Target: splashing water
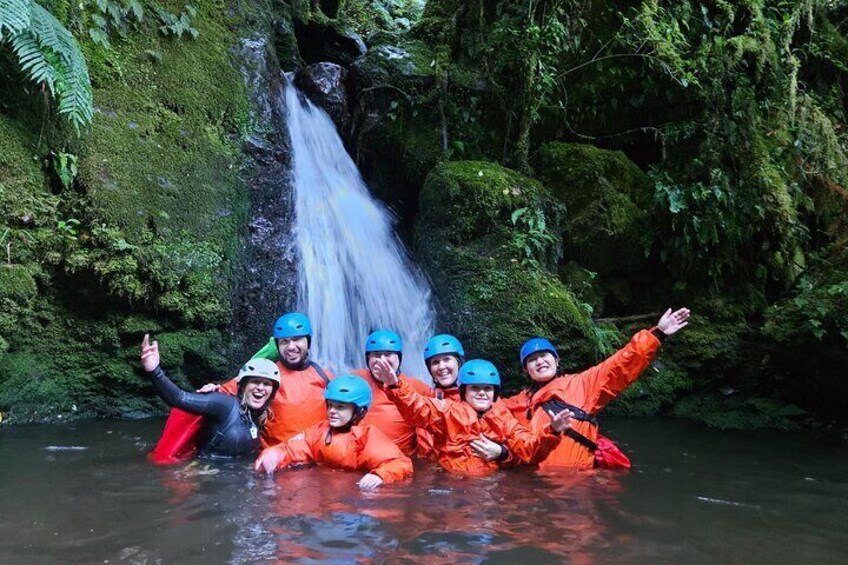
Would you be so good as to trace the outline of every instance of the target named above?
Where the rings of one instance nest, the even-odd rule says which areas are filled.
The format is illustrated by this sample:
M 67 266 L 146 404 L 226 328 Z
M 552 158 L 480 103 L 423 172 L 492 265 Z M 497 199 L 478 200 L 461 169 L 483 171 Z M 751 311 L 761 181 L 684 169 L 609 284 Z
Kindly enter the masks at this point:
M 332 121 L 327 114 L 307 100 L 293 86 L 287 85 L 285 97 L 293 155 L 292 173 L 295 198 L 295 234 L 299 256 L 299 286 L 298 309 L 310 316 L 316 335 L 311 350 L 311 358 L 337 370 L 364 366 L 364 346 L 367 335 L 375 329 L 388 328 L 397 331 L 404 340 L 403 370 L 409 374 L 428 380 L 422 357 L 423 344 L 433 333 L 434 313 L 428 281 L 412 263 L 393 229 L 394 219 L 388 209 L 372 197 L 355 164 L 347 153 Z

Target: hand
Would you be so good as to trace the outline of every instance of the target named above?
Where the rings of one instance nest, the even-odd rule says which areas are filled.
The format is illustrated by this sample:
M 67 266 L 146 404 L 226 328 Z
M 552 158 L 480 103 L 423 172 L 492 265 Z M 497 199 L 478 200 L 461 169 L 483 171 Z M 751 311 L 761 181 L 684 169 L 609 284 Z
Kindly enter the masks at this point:
M 200 388 L 195 391 L 198 393 L 205 393 L 203 394 L 209 393 L 218 392 L 222 386 L 213 383 L 209 383 L 204 385 Z
M 494 461 L 501 457 L 503 453 L 503 447 L 499 444 L 486 438 L 482 433 L 479 438 L 470 442 L 470 445 L 475 455 L 487 461 Z
M 687 325 L 690 314 L 690 310 L 684 307 L 674 312 L 669 308 L 660 319 L 656 326 L 658 329 L 666 335 L 672 335 Z
M 397 374 L 389 362 L 385 359 L 376 359 L 374 370 L 374 375 L 377 380 L 388 386 L 396 386 L 399 382 Z
M 160 365 L 160 357 L 158 347 L 158 341 L 154 341 L 151 345 L 149 338 L 149 334 L 145 334 L 142 342 L 141 361 L 143 367 L 145 371 L 150 372 L 154 371 Z
M 372 473 L 368 473 L 363 476 L 357 483 L 360 489 L 365 490 L 372 490 L 378 487 L 384 483 L 383 479 L 377 475 Z
M 574 414 L 570 410 L 565 409 L 556 414 L 548 412 L 552 419 L 550 425 L 557 433 L 561 433 L 567 430 L 572 426 L 570 421 Z
M 257 458 L 254 465 L 254 470 L 258 472 L 263 469 L 268 474 L 273 474 L 279 465 L 281 457 L 279 450 L 274 448 L 268 448 L 263 450 Z

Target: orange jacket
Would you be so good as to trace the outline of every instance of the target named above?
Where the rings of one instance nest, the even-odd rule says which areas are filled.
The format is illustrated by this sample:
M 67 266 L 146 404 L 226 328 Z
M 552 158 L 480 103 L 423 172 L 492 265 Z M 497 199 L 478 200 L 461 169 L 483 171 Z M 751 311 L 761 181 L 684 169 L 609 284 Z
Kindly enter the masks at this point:
M 376 427 L 364 425 L 353 425 L 348 432 L 337 432 L 332 430 L 326 420 L 312 426 L 283 443 L 267 449 L 278 450 L 280 457 L 279 469 L 293 465 L 312 463 L 345 470 L 372 473 L 381 477 L 387 483 L 410 477 L 413 472 L 412 460 L 403 454 L 397 446 Z
M 548 425 L 551 417 L 540 407 L 543 403 L 555 399 L 578 407 L 593 415 L 634 382 L 655 356 L 660 346 L 660 341 L 649 330 L 642 330 L 635 335 L 627 345 L 601 363 L 583 372 L 554 378 L 535 393 L 525 390 L 503 401 L 505 405 L 518 420 L 537 431 Z M 555 450 L 540 463 L 540 467 L 592 467 L 594 463 L 593 453 L 586 447 L 566 436 Z M 595 442 L 599 436 L 597 426 L 589 422 L 572 419 L 571 428 Z
M 281 384 L 270 406 L 272 414 L 262 432 L 262 447 L 269 447 L 286 441 L 299 432 L 321 421 L 326 419 L 326 406 L 324 398 L 326 383 L 312 365 L 303 370 L 291 370 L 277 360 L 277 365 L 281 373 Z M 237 382 L 233 379 L 222 385 L 220 392 L 235 395 L 238 389 Z M 325 370 L 328 378 L 332 379 L 334 375 Z
M 433 435 L 429 430 L 422 428 L 416 428 L 417 457 L 424 459 L 430 459 L 437 462 L 436 453 L 433 442 Z M 456 401 L 462 400 L 457 386 L 446 389 L 432 387 L 430 395 L 435 398 Z
M 373 378 L 369 369 L 358 369 L 351 372 L 363 378 L 372 387 L 372 405 L 361 422 L 361 424 L 375 426 L 388 437 L 393 440 L 405 455 L 410 456 L 414 455 L 416 450 L 416 434 L 415 427 L 407 422 L 400 413 L 396 405 L 387 397 L 382 383 Z M 429 386 L 419 380 L 400 374 L 401 378 L 406 378 L 417 391 L 425 395 L 429 395 L 431 390 Z
M 432 433 L 436 458 L 440 465 L 448 471 L 468 475 L 487 475 L 497 470 L 501 464 L 496 461 L 487 461 L 474 454 L 469 443 L 483 434 L 491 440 L 507 447 L 510 459 L 518 463 L 528 463 L 543 459 L 560 442 L 560 436 L 553 433 L 550 426 L 543 426 L 536 432 L 532 432 L 518 422 L 501 403 L 496 402 L 488 411 L 481 415 L 467 403 L 430 398 L 416 391 L 408 379 L 401 378 L 399 386 L 386 390 L 388 397 L 394 401 L 402 414 L 411 424 L 428 430 Z

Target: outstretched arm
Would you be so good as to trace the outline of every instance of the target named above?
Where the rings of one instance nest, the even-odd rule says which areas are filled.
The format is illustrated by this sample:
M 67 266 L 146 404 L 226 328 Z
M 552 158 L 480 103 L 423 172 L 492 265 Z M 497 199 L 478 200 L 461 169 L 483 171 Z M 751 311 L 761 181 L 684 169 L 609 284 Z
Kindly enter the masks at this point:
M 313 443 L 316 425 L 306 430 L 295 435 L 285 442 L 263 450 L 257 458 L 254 465 L 256 471 L 264 470 L 267 474 L 273 473 L 277 470 L 292 465 L 314 463 L 315 459 Z
M 151 343 L 146 333 L 142 343 L 141 362 L 161 398 L 170 406 L 182 409 L 188 412 L 205 416 L 218 420 L 226 418 L 229 414 L 233 398 L 222 395 L 207 395 L 192 393 L 182 390 L 173 383 L 161 367 L 157 340 Z

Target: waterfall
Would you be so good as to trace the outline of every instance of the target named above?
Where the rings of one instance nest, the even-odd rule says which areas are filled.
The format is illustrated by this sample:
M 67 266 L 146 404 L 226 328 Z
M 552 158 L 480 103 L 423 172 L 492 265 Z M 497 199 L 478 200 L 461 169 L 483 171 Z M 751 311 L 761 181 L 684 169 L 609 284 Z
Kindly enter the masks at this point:
M 299 258 L 298 281 L 298 309 L 309 316 L 315 333 L 311 350 L 312 359 L 337 371 L 364 366 L 364 344 L 368 333 L 379 328 L 390 328 L 399 333 L 404 341 L 403 371 L 428 381 L 429 377 L 422 359 L 424 343 L 434 332 L 434 313 L 429 282 L 411 261 L 393 229 L 395 218 L 387 207 L 372 197 L 355 164 L 347 153 L 331 119 L 290 84 L 286 86 L 286 106 L 292 149 L 292 178 L 295 204 L 294 235 Z

